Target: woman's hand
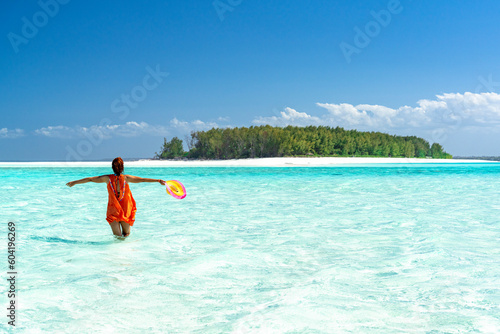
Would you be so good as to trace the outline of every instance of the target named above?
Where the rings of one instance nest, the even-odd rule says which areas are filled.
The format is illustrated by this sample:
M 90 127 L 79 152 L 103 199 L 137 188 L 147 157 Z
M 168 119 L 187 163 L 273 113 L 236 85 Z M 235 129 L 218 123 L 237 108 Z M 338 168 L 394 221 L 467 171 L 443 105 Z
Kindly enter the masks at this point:
M 71 187 L 75 185 L 76 183 L 76 181 L 70 181 L 72 182 L 68 182 L 66 185 L 69 187 Z
M 165 181 L 160 179 L 161 180 L 158 180 L 160 184 L 165 185 L 166 185 L 166 182 Z

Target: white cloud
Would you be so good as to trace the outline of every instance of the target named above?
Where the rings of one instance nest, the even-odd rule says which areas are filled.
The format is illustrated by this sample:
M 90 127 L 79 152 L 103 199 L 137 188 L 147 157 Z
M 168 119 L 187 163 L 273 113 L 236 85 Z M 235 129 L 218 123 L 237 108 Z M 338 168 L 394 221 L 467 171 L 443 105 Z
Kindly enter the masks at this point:
M 312 116 L 302 112 L 298 112 L 288 107 L 278 116 L 254 118 L 253 124 L 288 125 L 295 125 L 299 126 L 310 125 L 320 125 L 339 126 L 364 130 L 375 130 L 380 131 L 412 129 L 416 128 L 427 130 L 442 128 L 459 127 L 467 128 L 476 127 L 490 128 L 500 126 L 500 94 L 494 93 L 483 93 L 479 94 L 467 92 L 463 94 L 458 93 L 437 95 L 435 100 L 419 100 L 416 107 L 402 106 L 395 109 L 386 106 L 363 104 L 357 105 L 345 104 L 316 103 L 327 111 L 319 117 Z
M 87 127 L 76 126 L 72 127 L 62 125 L 42 127 L 34 131 L 34 134 L 51 138 L 68 139 L 87 138 L 91 137 L 94 138 L 109 139 L 113 137 L 136 137 L 144 135 L 162 136 L 173 135 L 184 135 L 188 134 L 192 131 L 207 130 L 220 126 L 214 122 L 206 122 L 199 120 L 189 121 L 181 121 L 175 118 L 170 121 L 170 126 L 152 125 L 145 122 L 128 122 L 124 124 L 106 125 L 94 125 Z M 3 134 L 0 131 L 0 136 Z
M 170 123 L 171 127 L 178 130 L 189 133 L 189 132 L 193 131 L 210 130 L 210 129 L 219 127 L 218 123 L 212 122 L 204 122 L 200 120 L 190 121 L 192 122 L 181 121 L 176 118 L 175 118 L 170 121 Z
M 24 130 L 20 129 L 17 128 L 13 130 L 9 130 L 8 128 L 1 128 L 0 131 L 0 138 L 5 138 L 12 139 L 21 137 L 25 135 Z
M 321 120 L 317 117 L 311 116 L 304 112 L 298 112 L 291 108 L 287 107 L 284 111 L 280 112 L 280 116 L 260 117 L 254 120 L 253 123 L 258 125 L 262 125 L 267 124 L 275 126 L 281 126 L 294 125 L 299 126 L 310 125 L 321 124 Z
M 66 139 L 73 138 L 76 136 L 77 132 L 74 128 L 72 128 L 65 126 L 48 126 L 35 130 L 35 134 L 53 138 L 62 138 Z
M 135 137 L 143 135 L 155 135 L 162 136 L 167 134 L 168 132 L 166 128 L 162 126 L 151 125 L 145 122 L 126 122 L 128 123 L 117 125 L 95 125 L 88 127 L 82 127 L 78 126 L 74 127 L 62 126 L 49 126 L 35 130 L 35 134 L 53 138 L 61 138 L 63 139 L 93 137 L 97 136 L 104 139 L 108 139 L 115 136 L 124 137 Z

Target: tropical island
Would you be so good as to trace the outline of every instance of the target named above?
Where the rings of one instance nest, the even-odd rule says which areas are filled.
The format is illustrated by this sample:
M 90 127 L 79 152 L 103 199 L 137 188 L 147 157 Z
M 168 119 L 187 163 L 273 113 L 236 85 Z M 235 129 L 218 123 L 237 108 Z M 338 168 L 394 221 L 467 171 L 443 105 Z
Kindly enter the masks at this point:
M 160 152 L 156 154 L 155 159 L 177 159 L 181 158 L 197 160 L 218 160 L 281 157 L 303 157 L 307 156 L 322 157 L 386 157 L 451 159 L 452 155 L 445 152 L 440 144 L 436 143 L 430 144 L 424 139 L 414 136 L 399 136 L 378 132 L 365 132 L 354 130 L 346 130 L 340 127 L 316 126 L 299 127 L 295 126 L 277 127 L 267 125 L 235 128 L 213 128 L 207 131 L 193 131 L 187 141 L 188 152 L 184 150 L 183 140 L 173 137 L 169 142 L 165 137 Z

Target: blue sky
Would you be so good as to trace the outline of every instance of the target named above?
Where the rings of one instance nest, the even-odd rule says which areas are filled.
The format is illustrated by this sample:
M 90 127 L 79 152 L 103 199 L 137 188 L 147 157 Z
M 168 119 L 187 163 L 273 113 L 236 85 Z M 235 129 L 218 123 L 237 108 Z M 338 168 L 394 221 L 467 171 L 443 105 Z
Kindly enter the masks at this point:
M 422 136 L 431 142 L 438 141 L 453 155 L 499 155 L 500 123 L 499 1 L 372 1 L 271 1 L 267 0 L 151 1 L 145 2 L 43 0 L 7 2 L 1 15 L 0 76 L 0 160 L 96 160 L 116 157 L 150 158 L 159 150 L 164 137 L 185 137 L 190 131 L 208 129 L 214 126 L 289 125 L 326 125 L 396 134 Z

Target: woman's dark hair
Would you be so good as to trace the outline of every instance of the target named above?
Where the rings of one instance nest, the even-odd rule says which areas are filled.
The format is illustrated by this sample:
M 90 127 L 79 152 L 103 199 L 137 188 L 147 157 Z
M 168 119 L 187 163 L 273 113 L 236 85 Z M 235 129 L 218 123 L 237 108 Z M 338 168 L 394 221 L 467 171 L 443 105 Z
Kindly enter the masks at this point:
M 115 174 L 115 175 L 119 176 L 123 171 L 124 169 L 124 165 L 123 161 L 121 157 L 118 157 L 114 159 L 112 163 L 112 168 Z

